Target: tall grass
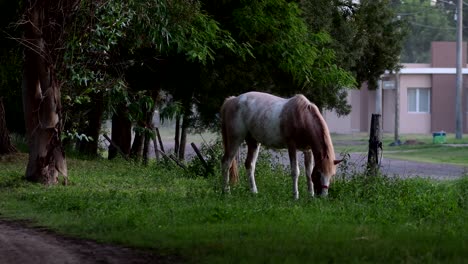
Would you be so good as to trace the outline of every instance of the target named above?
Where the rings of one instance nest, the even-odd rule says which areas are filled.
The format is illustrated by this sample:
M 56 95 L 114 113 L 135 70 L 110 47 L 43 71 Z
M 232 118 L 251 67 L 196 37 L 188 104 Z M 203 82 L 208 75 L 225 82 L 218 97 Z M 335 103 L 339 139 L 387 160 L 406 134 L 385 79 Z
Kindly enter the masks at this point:
M 453 181 L 433 181 L 421 179 L 405 180 L 380 176 L 368 177 L 357 175 L 335 179 L 327 199 L 307 197 L 304 176 L 300 183 L 301 200 L 292 200 L 291 180 L 288 172 L 267 162 L 260 162 L 257 167 L 257 183 L 260 193 L 252 196 L 245 179 L 232 188 L 231 195 L 222 194 L 218 167 L 209 177 L 198 177 L 191 173 L 168 165 L 159 164 L 143 167 L 123 161 L 89 160 L 69 160 L 70 186 L 44 186 L 23 182 L 25 155 L 0 162 L 0 216 L 16 219 L 29 219 L 41 226 L 47 226 L 61 233 L 158 251 L 164 254 L 179 254 L 186 262 L 201 263 L 301 263 L 305 262 L 350 263 L 461 263 L 468 260 L 468 177 Z

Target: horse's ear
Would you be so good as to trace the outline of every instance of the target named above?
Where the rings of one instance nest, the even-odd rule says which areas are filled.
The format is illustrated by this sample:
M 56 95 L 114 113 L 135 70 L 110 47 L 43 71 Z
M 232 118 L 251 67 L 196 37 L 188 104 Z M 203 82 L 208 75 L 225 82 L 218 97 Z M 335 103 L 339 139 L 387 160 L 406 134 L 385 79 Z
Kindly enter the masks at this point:
M 343 161 L 343 159 L 339 160 L 334 160 L 334 165 L 336 165 Z

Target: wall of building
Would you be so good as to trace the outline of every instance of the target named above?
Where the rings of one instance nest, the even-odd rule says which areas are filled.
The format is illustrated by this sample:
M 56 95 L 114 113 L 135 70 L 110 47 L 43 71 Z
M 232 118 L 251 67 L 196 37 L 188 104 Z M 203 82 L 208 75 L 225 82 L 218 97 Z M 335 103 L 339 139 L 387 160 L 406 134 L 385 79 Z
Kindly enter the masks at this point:
M 408 88 L 431 88 L 432 84 L 431 75 L 400 75 L 400 133 L 404 134 L 419 133 L 417 134 L 426 133 L 431 133 L 431 113 L 412 113 L 408 111 Z
M 384 89 L 382 93 L 382 112 L 383 110 L 382 119 L 382 130 L 385 132 L 394 132 L 395 122 L 395 105 L 396 101 L 395 94 L 396 89 Z
M 348 134 L 356 132 L 359 132 L 360 116 L 360 111 L 359 107 L 355 107 L 360 105 L 360 95 L 359 90 L 352 90 L 348 92 L 347 101 L 350 105 L 354 107 L 349 115 L 343 116 L 338 117 L 335 111 L 330 111 L 328 110 L 324 111 L 323 115 L 328 125 L 330 133 L 344 134 Z

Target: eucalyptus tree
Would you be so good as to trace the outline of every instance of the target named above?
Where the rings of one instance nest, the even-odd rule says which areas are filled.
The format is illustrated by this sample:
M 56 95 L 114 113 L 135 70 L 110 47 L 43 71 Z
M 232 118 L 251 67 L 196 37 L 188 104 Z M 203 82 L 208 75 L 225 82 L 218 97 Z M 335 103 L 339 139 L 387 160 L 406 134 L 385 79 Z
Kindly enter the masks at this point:
M 61 140 L 62 128 L 61 80 L 58 79 L 57 71 L 64 67 L 62 63 L 64 42 L 66 41 L 66 28 L 80 2 L 79 0 L 50 1 L 38 0 L 34 1 L 24 1 L 24 14 L 21 23 L 24 33 L 22 43 L 25 47 L 24 56 L 23 81 L 22 85 L 24 114 L 29 145 L 29 159 L 26 171 L 26 180 L 48 184 L 57 184 L 59 173 L 63 175 L 66 183 L 67 171 L 67 166 Z

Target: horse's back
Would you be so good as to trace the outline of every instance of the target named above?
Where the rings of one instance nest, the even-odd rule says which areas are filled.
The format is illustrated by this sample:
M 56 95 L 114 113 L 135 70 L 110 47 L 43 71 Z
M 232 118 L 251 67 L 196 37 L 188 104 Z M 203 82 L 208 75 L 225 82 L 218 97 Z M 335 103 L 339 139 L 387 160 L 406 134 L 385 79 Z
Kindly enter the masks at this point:
M 241 136 L 245 136 L 248 134 L 260 143 L 267 146 L 280 148 L 284 147 L 284 141 L 281 135 L 280 126 L 281 116 L 283 108 L 288 99 L 281 98 L 273 95 L 259 92 L 248 92 L 235 97 L 231 97 L 226 100 L 223 106 L 224 113 L 222 113 L 225 122 L 230 122 L 231 133 L 236 133 Z

